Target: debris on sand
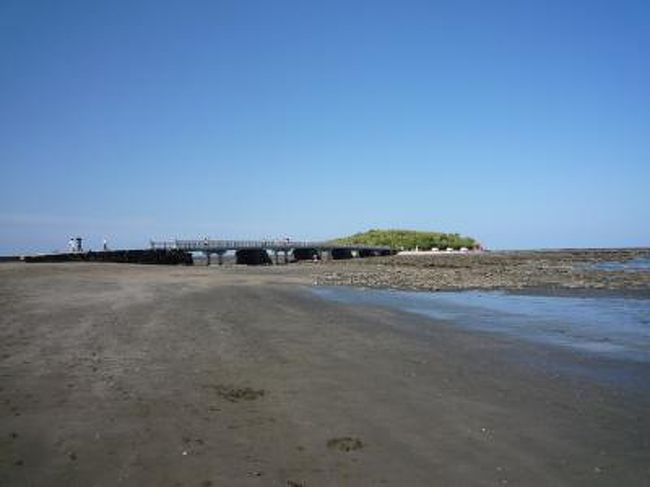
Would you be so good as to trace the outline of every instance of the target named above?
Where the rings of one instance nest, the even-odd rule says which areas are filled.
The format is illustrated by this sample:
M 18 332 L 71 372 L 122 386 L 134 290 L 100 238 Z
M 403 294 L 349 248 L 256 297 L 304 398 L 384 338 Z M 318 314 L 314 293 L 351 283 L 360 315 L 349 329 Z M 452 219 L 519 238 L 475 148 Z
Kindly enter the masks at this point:
M 249 401 L 257 399 L 265 395 L 265 391 L 262 389 L 258 390 L 247 387 L 236 387 L 220 385 L 214 385 L 216 386 L 211 386 L 219 396 L 231 402 L 239 402 L 243 400 Z
M 361 449 L 364 446 L 362 441 L 358 438 L 354 437 L 341 437 L 328 440 L 327 445 L 328 449 L 337 450 L 344 452 L 348 452 Z

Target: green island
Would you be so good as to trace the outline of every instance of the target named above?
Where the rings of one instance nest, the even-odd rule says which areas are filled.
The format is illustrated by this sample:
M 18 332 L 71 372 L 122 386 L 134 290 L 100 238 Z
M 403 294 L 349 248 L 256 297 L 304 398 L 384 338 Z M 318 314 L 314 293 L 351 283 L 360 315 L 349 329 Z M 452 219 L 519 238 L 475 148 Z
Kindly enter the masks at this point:
M 332 242 L 343 244 L 356 244 L 390 246 L 393 250 L 406 250 L 418 248 L 422 250 L 427 250 L 433 248 L 445 249 L 450 248 L 457 250 L 464 247 L 470 249 L 476 248 L 480 245 L 478 241 L 473 238 L 461 235 L 457 233 L 448 233 L 429 231 L 424 231 L 393 229 L 372 229 L 367 231 L 336 239 Z

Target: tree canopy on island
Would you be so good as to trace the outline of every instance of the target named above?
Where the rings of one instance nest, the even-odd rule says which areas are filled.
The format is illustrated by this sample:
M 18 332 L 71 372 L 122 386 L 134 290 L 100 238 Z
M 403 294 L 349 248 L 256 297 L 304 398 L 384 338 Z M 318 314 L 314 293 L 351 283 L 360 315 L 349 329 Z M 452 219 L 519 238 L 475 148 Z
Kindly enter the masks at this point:
M 449 247 L 456 249 L 464 247 L 471 249 L 479 245 L 475 239 L 454 233 L 392 229 L 383 230 L 379 229 L 372 229 L 365 232 L 357 233 L 353 235 L 336 239 L 333 241 L 342 244 L 356 244 L 389 246 L 393 249 L 397 250 L 418 248 L 422 250 L 427 250 L 433 248 L 445 249 Z

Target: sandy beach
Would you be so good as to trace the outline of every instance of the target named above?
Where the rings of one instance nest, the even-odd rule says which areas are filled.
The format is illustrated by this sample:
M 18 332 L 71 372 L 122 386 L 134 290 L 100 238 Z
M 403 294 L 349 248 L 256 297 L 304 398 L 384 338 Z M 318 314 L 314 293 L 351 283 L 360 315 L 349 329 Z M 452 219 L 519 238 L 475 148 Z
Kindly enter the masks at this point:
M 650 485 L 650 392 L 646 389 L 599 383 L 567 370 L 605 367 L 605 359 L 459 328 L 451 323 L 383 308 L 341 304 L 319 298 L 309 288 L 323 276 L 362 264 L 302 265 L 259 268 L 223 267 L 164 267 L 111 264 L 40 264 L 5 263 L 0 266 L 0 486 L 242 486 L 499 485 Z M 648 364 L 629 364 L 638 376 L 650 377 Z

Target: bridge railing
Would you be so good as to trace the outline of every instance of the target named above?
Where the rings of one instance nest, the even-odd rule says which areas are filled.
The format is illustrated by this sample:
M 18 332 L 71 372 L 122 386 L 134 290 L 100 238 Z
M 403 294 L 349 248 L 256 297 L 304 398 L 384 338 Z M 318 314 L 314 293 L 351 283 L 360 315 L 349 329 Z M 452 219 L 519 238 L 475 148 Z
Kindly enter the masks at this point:
M 282 240 L 213 240 L 206 239 L 202 240 L 183 240 L 149 241 L 152 249 L 196 251 L 223 251 L 256 248 L 261 248 L 275 250 L 288 250 L 302 248 L 333 249 L 334 248 L 345 248 L 357 250 L 390 250 L 391 247 L 354 244 L 341 244 L 330 242 L 322 242 Z

